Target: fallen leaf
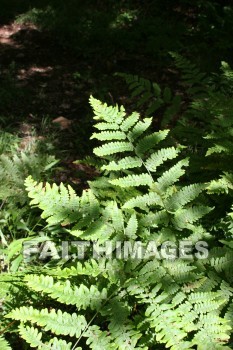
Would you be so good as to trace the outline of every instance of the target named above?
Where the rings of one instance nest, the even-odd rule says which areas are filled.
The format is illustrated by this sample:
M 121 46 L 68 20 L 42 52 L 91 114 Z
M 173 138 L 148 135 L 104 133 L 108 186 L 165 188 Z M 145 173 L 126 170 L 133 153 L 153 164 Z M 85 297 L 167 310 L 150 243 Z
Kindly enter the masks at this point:
M 59 124 L 59 125 L 62 130 L 70 128 L 70 127 L 72 123 L 72 121 L 62 116 L 59 117 L 51 121 L 54 123 Z

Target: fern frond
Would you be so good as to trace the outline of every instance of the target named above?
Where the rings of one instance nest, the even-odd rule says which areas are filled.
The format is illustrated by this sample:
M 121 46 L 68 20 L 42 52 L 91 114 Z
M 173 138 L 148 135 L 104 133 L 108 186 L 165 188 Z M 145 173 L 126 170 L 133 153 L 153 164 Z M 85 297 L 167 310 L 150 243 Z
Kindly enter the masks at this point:
M 33 177 L 28 177 L 25 181 L 26 190 L 28 191 L 28 195 L 31 199 L 31 205 L 38 205 L 39 208 L 43 210 L 42 217 L 46 219 L 49 224 L 64 223 L 62 224 L 75 222 L 77 219 L 77 212 L 80 206 L 80 199 L 75 193 L 71 186 L 65 187 L 62 183 L 58 187 L 55 183 L 51 186 L 47 183 L 44 188 L 42 183 L 36 184 L 38 183 L 31 178 Z
M 85 337 L 87 337 L 87 339 L 86 343 L 91 349 L 96 350 L 100 350 L 104 349 L 115 350 L 117 349 L 116 345 L 113 343 L 111 337 L 109 337 L 109 333 L 106 331 L 102 331 L 99 326 L 95 325 L 93 325 L 88 328 L 88 329 L 84 334 Z M 95 340 L 99 339 L 98 340 L 98 341 Z
M 138 221 L 135 213 L 133 214 L 132 214 L 129 220 L 125 229 L 125 235 L 130 238 L 133 238 L 138 237 L 136 235 L 138 227 Z
M 217 272 L 228 271 L 230 272 L 233 261 L 233 254 L 232 249 L 231 251 L 227 251 L 223 256 L 217 257 L 211 257 L 210 264 L 211 262 L 211 266 L 213 266 Z
M 142 166 L 142 161 L 140 158 L 136 157 L 132 157 L 128 156 L 130 157 L 126 157 L 118 161 L 119 162 L 113 161 L 109 162 L 109 164 L 105 165 L 103 165 L 101 169 L 103 170 L 114 171 L 119 171 L 129 169 L 138 168 Z
M 123 206 L 123 208 L 127 209 L 131 209 L 137 207 L 143 209 L 149 209 L 147 208 L 153 205 L 157 205 L 161 207 L 163 207 L 163 202 L 161 198 L 158 194 L 154 192 L 150 192 L 150 193 L 132 198 L 126 202 Z
M 129 151 L 133 151 L 133 145 L 129 142 L 111 142 L 94 149 L 93 151 L 97 156 L 102 157 L 118 153 L 121 153 Z
M 152 118 L 144 118 L 144 120 L 143 121 L 139 121 L 128 134 L 128 139 L 132 142 L 134 141 L 144 133 L 150 126 L 152 122 Z
M 150 157 L 146 160 L 145 165 L 148 170 L 154 172 L 156 172 L 158 166 L 162 165 L 166 160 L 173 159 L 177 157 L 180 151 L 179 150 L 174 148 L 175 147 L 171 147 L 169 148 L 164 148 L 156 152 L 152 153 Z
M 45 348 L 44 350 L 48 349 L 48 347 L 52 350 L 72 350 L 72 344 L 70 342 L 68 343 L 64 340 L 54 337 L 54 338 L 49 341 L 49 342 L 45 344 Z M 76 350 L 83 350 L 80 348 L 76 348 Z
M 207 329 L 203 329 L 196 333 L 192 342 L 192 345 L 195 346 L 198 344 L 199 349 L 202 350 L 208 349 L 225 350 L 230 350 L 231 348 L 224 344 L 229 341 L 229 336 L 226 334 L 221 334 L 221 332 L 215 330 L 220 328 L 216 327 L 212 333 Z
M 91 139 L 95 138 L 101 141 L 112 140 L 122 140 L 126 139 L 126 134 L 124 132 L 118 131 L 102 131 L 104 132 L 97 133 L 93 133 Z
M 139 113 L 135 112 L 134 112 L 124 120 L 121 125 L 120 128 L 122 131 L 127 132 L 138 122 L 140 116 Z
M 68 230 L 73 236 L 78 237 L 84 240 L 87 240 L 94 241 L 98 240 L 99 244 L 105 242 L 107 238 L 108 239 L 110 238 L 114 231 L 114 229 L 103 220 L 97 220 L 99 221 L 94 221 L 90 223 L 85 231 L 81 230 L 80 226 L 84 226 L 79 224 L 78 224 L 74 226 L 72 230 Z
M 86 261 L 82 264 L 81 262 L 77 262 L 77 264 L 78 265 L 69 267 L 61 268 L 59 267 L 51 271 L 51 276 L 61 279 L 67 279 L 72 276 L 77 276 L 81 275 L 92 276 L 96 277 L 99 275 L 106 273 L 106 269 L 107 269 L 106 265 L 106 261 L 103 259 L 97 263 L 97 261 L 93 259 L 89 259 L 91 260 Z
M 31 304 L 27 307 L 23 301 L 11 310 L 5 302 L 7 316 L 21 322 L 19 330 L 22 337 L 31 346 L 39 349 L 64 350 L 85 347 L 96 350 L 108 349 L 117 350 L 145 350 L 165 347 L 172 350 L 203 349 L 227 349 L 230 345 L 232 329 L 232 277 L 233 247 L 231 234 L 233 230 L 232 188 L 233 180 L 230 168 L 221 175 L 217 168 L 209 172 L 210 164 L 200 163 L 205 184 L 194 183 L 192 168 L 196 157 L 185 172 L 189 159 L 175 160 L 183 148 L 179 146 L 170 147 L 174 140 L 169 140 L 164 148 L 158 143 L 166 138 L 168 131 L 150 132 L 151 119 L 141 119 L 137 112 L 127 116 L 123 108 L 110 107 L 92 98 L 91 103 L 94 109 L 97 130 L 94 135 L 100 142 L 100 146 L 94 150 L 97 155 L 105 158 L 102 168 L 103 174 L 97 180 L 89 182 L 90 189 L 84 190 L 81 196 L 77 196 L 71 187 L 38 183 L 30 178 L 25 181 L 32 204 L 43 211 L 42 216 L 50 224 L 71 225 L 61 232 L 80 238 L 84 243 L 95 241 L 93 256 L 87 248 L 85 259 L 77 262 L 69 261 L 55 266 L 49 263 L 44 269 L 33 268 L 22 274 L 20 283 L 27 289 L 26 302 L 31 295 Z M 173 95 L 167 87 L 163 90 L 149 82 L 133 78 L 131 84 L 133 92 L 144 102 L 149 95 L 147 91 L 155 89 L 151 103 L 173 104 Z M 184 82 L 190 95 L 206 84 L 205 78 L 189 65 Z M 217 123 L 213 135 L 205 140 L 207 148 L 220 143 L 225 134 L 217 131 L 223 123 L 228 130 L 227 137 L 230 141 L 231 123 L 225 120 Z M 111 254 L 127 252 L 125 248 L 115 243 L 128 241 L 132 246 L 127 247 L 128 257 L 110 259 L 108 253 L 97 252 L 97 246 L 104 243 L 106 250 L 110 239 Z M 208 256 L 202 256 L 203 251 L 198 250 L 200 239 L 208 244 Z M 10 283 L 8 279 L 6 288 L 2 287 L 3 296 L 9 299 Z M 139 244 L 142 248 L 143 259 L 138 259 L 134 253 Z M 33 302 L 41 293 L 43 302 L 42 310 Z M 230 156 L 222 151 L 218 156 L 230 164 Z M 186 253 L 192 256 L 185 256 L 185 241 L 193 245 Z M 195 81 L 188 72 L 193 70 L 197 76 Z M 60 338 L 71 339 L 73 346 Z M 222 111 L 220 107 L 216 115 L 218 120 Z M 223 205 L 218 203 L 222 198 L 227 198 Z M 19 238 L 12 246 L 22 244 Z M 209 207 L 214 202 L 216 209 Z M 202 101 L 205 108 L 208 101 Z M 211 177 L 215 171 L 218 177 Z M 73 242 L 72 253 L 76 250 Z M 59 337 L 50 339 L 52 334 Z M 181 60 L 180 65 L 188 63 Z M 188 146 L 184 152 L 190 152 Z M 216 213 L 216 222 L 212 220 Z M 140 83 L 144 90 L 140 90 Z
M 43 343 L 41 339 L 42 339 L 42 333 L 36 328 L 28 326 L 24 326 L 24 324 L 20 324 L 19 327 L 19 332 L 22 338 L 32 347 L 44 350 L 46 349 L 46 347 Z
M 229 190 L 233 190 L 233 178 L 232 174 L 228 173 L 229 172 L 224 172 L 220 177 L 220 178 L 216 180 L 212 180 L 209 184 L 207 188 L 208 193 L 212 194 L 216 193 L 217 194 L 225 193 L 229 193 Z
M 119 110 L 118 106 L 114 106 L 116 107 L 108 106 L 105 102 L 104 104 L 91 96 L 89 100 L 90 104 L 92 107 L 95 115 L 93 118 L 96 120 L 102 120 L 111 123 L 121 124 L 126 114 L 123 106 L 122 105 Z
M 103 122 L 95 124 L 95 126 L 93 126 L 99 130 L 117 130 L 119 129 L 119 125 L 115 123 L 106 123 Z
M 197 96 L 199 92 L 199 94 L 206 94 L 206 87 L 208 83 L 208 80 L 206 74 L 201 72 L 200 71 L 197 66 L 189 61 L 189 60 L 175 52 L 170 52 L 170 54 L 174 60 L 176 67 L 179 68 L 182 74 L 182 80 L 188 87 L 187 91 L 189 94 Z
M 99 203 L 91 190 L 84 191 L 82 196 L 78 197 L 70 185 L 66 187 L 61 183 L 59 187 L 54 183 L 51 187 L 47 182 L 44 187 L 42 183 L 37 184 L 30 176 L 25 181 L 26 188 L 28 192 L 29 197 L 32 198 L 31 205 L 36 205 L 43 210 L 42 217 L 46 219 L 49 224 L 52 225 L 60 223 L 64 225 L 70 224 L 76 222 L 79 218 L 79 225 L 81 228 L 93 221 L 99 215 L 100 211 Z
M 153 180 L 150 175 L 149 175 L 145 173 L 144 174 L 136 175 L 130 175 L 120 178 L 108 181 L 112 184 L 116 186 L 124 187 L 130 187 L 147 186 L 151 186 L 153 182 Z
M 169 222 L 170 219 L 168 214 L 166 210 L 160 210 L 155 213 L 149 212 L 148 214 L 144 215 L 140 222 L 141 225 L 147 227 L 157 227 L 161 225 L 167 226 Z
M 219 154 L 223 153 L 231 155 L 233 154 L 233 143 L 227 140 L 222 140 L 221 142 L 217 143 L 212 147 L 209 148 L 206 154 L 206 156 L 209 156 L 215 153 Z
M 92 309 L 97 309 L 101 306 L 101 301 L 107 298 L 107 292 L 105 288 L 100 292 L 97 287 L 93 285 L 89 288 L 82 284 L 78 287 L 76 286 L 72 287 L 69 280 L 64 283 L 60 282 L 54 282 L 54 280 L 51 276 L 37 275 L 30 275 L 25 277 L 25 281 L 29 287 L 35 291 L 40 292 L 46 293 L 52 298 L 58 301 L 67 305 L 76 305 L 78 309 L 85 309 L 89 307 Z
M 84 316 L 75 314 L 76 313 L 70 314 L 66 312 L 62 312 L 61 310 L 54 310 L 48 311 L 48 309 L 44 309 L 38 310 L 33 308 L 32 306 L 28 307 L 22 307 L 15 309 L 5 316 L 5 317 L 20 321 L 24 323 L 29 322 L 34 323 L 38 326 L 43 327 L 44 330 L 49 331 L 57 335 L 66 335 L 79 337 L 84 329 L 87 327 L 87 323 Z
M 0 336 L 0 349 L 3 350 L 12 350 L 11 346 L 9 344 L 4 338 L 5 337 Z
M 124 216 L 121 209 L 115 201 L 110 201 L 112 202 L 108 202 L 105 208 L 104 212 L 104 216 L 106 219 L 107 220 L 111 220 L 112 222 L 113 228 L 114 228 L 116 232 L 121 231 L 123 230 L 124 226 Z
M 197 205 L 199 206 L 193 206 L 189 208 L 185 209 L 179 209 L 175 212 L 174 219 L 174 224 L 178 226 L 179 228 L 183 228 L 188 227 L 188 225 L 193 223 L 197 221 L 210 212 L 213 208 L 212 208 L 205 206 Z
M 204 184 L 191 184 L 193 185 L 186 186 L 166 199 L 165 206 L 167 210 L 173 212 L 181 208 L 195 199 L 206 187 Z
M 72 344 L 68 343 L 64 340 L 58 339 L 56 337 L 50 340 L 49 342 L 45 343 L 41 340 L 42 336 L 42 334 L 38 329 L 33 327 L 27 326 L 21 323 L 19 327 L 19 332 L 21 336 L 31 347 L 36 348 L 39 350 L 71 350 Z
M 157 181 L 154 185 L 154 188 L 158 190 L 161 193 L 165 192 L 169 187 L 179 180 L 182 175 L 184 175 L 185 171 L 183 168 L 184 166 L 188 166 L 189 162 L 188 159 L 185 159 L 180 161 L 172 167 L 167 171 L 166 170 L 163 174 Z
M 146 153 L 147 151 L 151 149 L 161 141 L 165 139 L 167 136 L 169 131 L 168 130 L 164 130 L 162 131 L 153 133 L 150 135 L 146 136 L 140 140 L 136 146 L 136 148 L 135 150 L 137 154 L 142 155 Z
M 225 318 L 228 323 L 232 328 L 233 326 L 233 302 L 231 302 L 229 306 L 225 315 Z

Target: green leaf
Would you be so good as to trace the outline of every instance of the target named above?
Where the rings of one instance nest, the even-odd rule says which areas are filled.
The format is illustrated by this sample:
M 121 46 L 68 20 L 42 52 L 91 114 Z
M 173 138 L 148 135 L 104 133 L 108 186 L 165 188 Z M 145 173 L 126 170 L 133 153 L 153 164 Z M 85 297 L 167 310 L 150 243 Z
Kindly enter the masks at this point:
M 185 209 L 181 209 L 177 210 L 174 216 L 174 223 L 180 228 L 184 228 L 193 223 L 197 221 L 204 216 L 210 212 L 213 208 L 212 208 L 205 206 L 197 205 L 199 206 L 195 206 Z
M 111 142 L 94 149 L 93 151 L 97 156 L 102 157 L 118 153 L 122 153 L 128 151 L 133 151 L 133 147 L 131 143 L 127 142 Z
M 143 155 L 144 154 L 149 150 L 155 146 L 160 142 L 166 138 L 169 132 L 169 130 L 165 130 L 157 132 L 151 134 L 151 135 L 146 136 L 141 139 L 140 140 L 136 146 L 135 150 L 137 154 Z
M 98 133 L 94 133 L 91 138 L 91 139 L 95 138 L 101 141 L 112 140 L 122 140 L 126 139 L 126 134 L 124 132 L 118 131 L 103 131 L 103 132 L 96 134 Z
M 12 350 L 12 349 L 8 342 L 1 336 L 0 337 L 0 349 L 3 350 Z
M 129 175 L 118 179 L 110 180 L 109 182 L 114 185 L 122 187 L 130 187 L 147 186 L 151 186 L 153 182 L 153 180 L 150 175 L 146 174 L 142 174 L 138 175 Z
M 102 170 L 114 171 L 118 171 L 135 168 L 143 166 L 142 165 L 142 161 L 140 158 L 136 157 L 126 157 L 116 162 L 117 161 L 112 161 L 108 164 L 101 167 Z
M 169 187 L 179 180 L 182 175 L 184 175 L 185 171 L 183 168 L 184 166 L 188 166 L 189 162 L 188 159 L 185 159 L 180 161 L 167 171 L 166 170 L 163 174 L 157 181 L 154 185 L 154 189 L 158 190 L 161 193 L 165 192 Z
M 146 160 L 145 165 L 148 170 L 152 172 L 156 172 L 158 166 L 162 165 L 164 162 L 170 159 L 173 159 L 177 157 L 180 151 L 180 150 L 173 148 L 175 147 L 172 147 L 168 148 L 164 148 L 155 152 L 151 154 L 149 158 Z

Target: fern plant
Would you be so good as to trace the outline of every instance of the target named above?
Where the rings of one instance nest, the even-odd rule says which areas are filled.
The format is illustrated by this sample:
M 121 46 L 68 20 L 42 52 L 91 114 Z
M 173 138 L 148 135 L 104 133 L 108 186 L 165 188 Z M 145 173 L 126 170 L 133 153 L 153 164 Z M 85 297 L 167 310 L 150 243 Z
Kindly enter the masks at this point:
M 21 141 L 19 137 L 5 132 L 0 132 L 0 173 L 1 177 L 0 192 L 0 238 L 1 236 L 0 252 L 3 270 L 8 269 L 12 272 L 17 270 L 23 259 L 21 252 L 22 245 L 22 241 L 27 239 L 28 236 L 32 236 L 38 229 L 38 223 L 41 219 L 38 215 L 30 210 L 28 198 L 24 185 L 25 176 L 27 177 L 30 173 L 36 180 L 49 179 L 52 173 L 52 170 L 57 162 L 54 156 L 43 152 L 40 149 L 39 141 L 35 138 L 33 139 L 33 148 L 27 148 L 23 151 L 20 149 Z M 46 140 L 43 141 L 47 144 Z
M 231 135 L 232 115 L 233 106 L 232 105 L 232 70 L 226 62 L 222 62 L 220 73 L 205 74 L 193 63 L 186 58 L 176 53 L 172 52 L 170 54 L 173 60 L 173 65 L 178 71 L 176 77 L 179 93 L 180 94 L 175 96 L 173 101 L 171 89 L 167 87 L 163 90 L 158 84 L 135 75 L 118 73 L 117 75 L 124 78 L 131 92 L 131 96 L 137 98 L 139 107 L 145 109 L 147 114 L 154 113 L 158 114 L 159 123 L 163 128 L 170 124 L 174 126 L 171 132 L 172 140 L 187 146 L 190 159 L 190 166 L 187 174 L 192 177 L 192 181 L 207 181 L 213 179 L 223 171 L 228 171 L 230 162 L 229 147 L 231 147 L 230 139 Z M 205 158 L 206 153 L 210 154 L 211 143 L 213 143 L 213 137 L 222 139 L 222 148 L 218 147 L 218 153 L 227 153 L 223 150 L 228 146 L 228 160 L 223 162 L 222 156 L 218 171 L 215 166 L 216 156 Z M 200 172 L 199 169 L 204 169 L 209 171 Z M 228 136 L 224 136 L 226 131 Z
M 38 272 L 36 267 L 24 276 L 23 283 L 30 293 L 36 293 L 43 298 L 43 305 L 37 305 L 34 301 L 10 310 L 4 318 L 19 322 L 18 333 L 30 346 L 39 349 L 115 349 L 124 350 L 129 349 L 146 350 L 166 347 L 173 350 L 188 349 L 230 349 L 232 325 L 232 279 L 231 268 L 233 257 L 232 242 L 211 234 L 208 217 L 214 209 L 210 204 L 212 182 L 200 183 L 190 182 L 186 174 L 189 164 L 188 158 L 183 158 L 183 148 L 165 145 L 169 130 L 154 132 L 150 130 L 151 118 L 142 119 L 137 112 L 127 115 L 123 107 L 110 107 L 91 97 L 90 103 L 93 108 L 96 132 L 91 136 L 102 143 L 93 151 L 101 160 L 102 176 L 89 183 L 89 188 L 79 197 L 70 186 L 39 183 L 29 176 L 25 183 L 32 205 L 42 209 L 42 216 L 51 228 L 59 224 L 64 233 L 63 240 L 70 239 L 94 243 L 95 257 L 89 249 L 85 258 L 79 261 L 68 255 L 60 266 Z M 183 250 L 179 249 L 181 259 L 177 259 L 175 247 L 182 239 L 194 245 L 201 240 L 209 243 L 209 256 L 199 254 L 198 258 L 184 258 Z M 124 248 L 118 246 L 119 242 L 132 244 L 131 255 L 125 256 Z M 101 255 L 101 245 L 106 245 L 110 242 L 111 246 L 107 256 Z M 163 251 L 160 246 L 168 241 L 170 245 Z M 140 247 L 139 253 L 135 251 L 135 247 Z
M 177 94 L 173 96 L 172 90 L 167 85 L 163 90 L 160 85 L 147 79 L 134 75 L 122 73 L 116 73 L 116 76 L 123 78 L 127 84 L 132 98 L 136 98 L 136 106 L 139 108 L 144 108 L 146 115 L 151 116 L 160 111 L 163 110 L 163 117 L 161 123 L 161 127 L 166 127 L 178 113 L 181 109 L 181 96 Z

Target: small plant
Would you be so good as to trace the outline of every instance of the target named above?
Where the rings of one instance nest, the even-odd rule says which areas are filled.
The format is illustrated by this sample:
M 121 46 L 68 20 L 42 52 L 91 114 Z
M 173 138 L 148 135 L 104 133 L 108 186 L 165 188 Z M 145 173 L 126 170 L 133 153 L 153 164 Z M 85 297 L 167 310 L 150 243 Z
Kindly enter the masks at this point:
M 122 73 L 118 73 L 115 75 L 123 78 L 126 82 L 128 86 L 131 93 L 131 98 L 137 98 L 137 102 L 136 104 L 138 108 L 142 108 L 146 106 L 145 114 L 149 116 L 154 115 L 159 110 L 163 109 L 163 117 L 161 123 L 162 127 L 166 126 L 177 114 L 181 108 L 181 96 L 177 95 L 173 96 L 171 89 L 169 87 L 161 88 L 158 84 L 147 79 L 142 78 L 136 75 L 126 74 Z
M 48 227 L 63 230 L 62 240 L 68 239 L 101 244 L 121 242 L 129 242 L 133 245 L 140 243 L 146 248 L 152 240 L 159 248 L 166 240 L 178 244 L 181 239 L 196 244 L 199 240 L 207 241 L 210 254 L 201 258 L 179 259 L 172 253 L 165 259 L 152 247 L 145 249 L 143 259 L 136 256 L 125 259 L 101 257 L 94 259 L 89 251 L 85 260 L 70 260 L 50 269 L 35 267 L 29 272 L 23 270 L 21 283 L 31 297 L 29 306 L 25 296 L 19 306 L 7 308 L 4 320 L 15 320 L 19 323 L 17 331 L 22 339 L 32 347 L 40 349 L 120 349 L 151 349 L 163 346 L 170 349 L 230 349 L 232 325 L 232 279 L 231 268 L 233 256 L 232 241 L 220 236 L 213 230 L 215 223 L 207 218 L 216 209 L 211 205 L 211 196 L 219 195 L 213 181 L 204 183 L 190 183 L 185 174 L 189 167 L 189 160 L 183 157 L 184 151 L 181 146 L 167 146 L 169 130 L 154 132 L 150 130 L 151 118 L 142 119 L 137 112 L 127 115 L 123 107 L 110 107 L 91 97 L 90 102 L 93 109 L 96 132 L 91 136 L 102 144 L 94 149 L 94 154 L 101 159 L 102 176 L 89 183 L 90 187 L 79 197 L 70 186 L 38 182 L 29 177 L 24 181 L 32 205 L 42 210 L 41 217 L 47 221 Z M 232 225 L 232 210 L 221 215 Z M 224 198 L 231 198 L 229 185 Z M 59 244 L 59 234 L 53 241 Z M 223 225 L 226 234 L 229 227 Z M 10 277 L 3 273 L 2 279 Z M 41 301 L 41 305 L 36 300 L 36 296 Z

